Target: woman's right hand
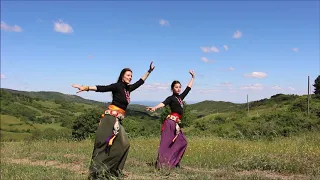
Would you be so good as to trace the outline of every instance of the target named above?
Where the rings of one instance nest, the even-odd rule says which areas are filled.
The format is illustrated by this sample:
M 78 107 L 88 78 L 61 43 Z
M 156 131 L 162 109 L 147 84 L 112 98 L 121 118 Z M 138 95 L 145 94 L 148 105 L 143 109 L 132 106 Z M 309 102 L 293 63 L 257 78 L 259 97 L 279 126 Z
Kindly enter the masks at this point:
M 156 108 L 154 107 L 147 107 L 146 110 L 148 111 L 155 112 L 156 110 Z
M 79 91 L 77 93 L 84 91 L 85 91 L 89 90 L 87 88 L 89 87 L 82 86 L 75 84 L 73 84 L 72 87 L 77 88 Z

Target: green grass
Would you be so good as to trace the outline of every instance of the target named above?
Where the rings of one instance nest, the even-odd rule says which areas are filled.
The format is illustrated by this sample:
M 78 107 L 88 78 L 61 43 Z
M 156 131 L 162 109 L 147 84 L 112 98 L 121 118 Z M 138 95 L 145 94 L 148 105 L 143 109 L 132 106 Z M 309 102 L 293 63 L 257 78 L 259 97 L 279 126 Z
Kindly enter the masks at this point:
M 33 110 L 39 113 L 41 115 L 38 117 L 47 116 L 51 114 L 42 111 L 32 106 L 24 104 L 17 102 L 14 103 L 17 104 L 24 106 Z
M 34 124 L 30 122 L 26 123 L 26 122 L 20 120 L 20 119 L 13 116 L 7 115 L 0 115 L 1 121 L 1 141 L 7 141 L 12 140 L 17 141 L 21 141 L 31 136 L 31 132 L 37 130 L 43 131 L 46 129 L 51 128 L 55 130 L 58 130 L 65 129 L 67 128 L 60 126 L 61 123 L 41 124 L 34 123 L 36 124 Z
M 18 133 L 5 131 L 1 130 L 0 133 L 1 131 L 1 141 L 8 141 L 12 140 L 17 141 L 21 141 L 31 136 L 31 133 Z
M 1 166 L 1 179 L 19 179 L 23 180 L 46 179 L 50 179 L 61 180 L 70 179 L 77 180 L 81 178 L 80 176 L 73 172 L 67 169 L 56 168 L 52 167 L 48 167 L 39 165 L 35 165 L 33 166 L 21 164 L 11 163 L 2 163 Z M 11 171 L 14 169 L 14 172 Z
M 25 130 L 29 129 L 32 130 L 36 129 L 43 130 L 47 128 L 52 128 L 56 130 L 64 129 L 64 127 L 61 127 L 60 123 L 41 124 L 32 124 L 30 121 L 30 124 L 27 124 L 27 123 L 20 120 L 20 119 L 13 116 L 7 115 L 0 115 L 1 119 L 1 129 L 7 131 L 11 131 L 15 129 L 21 130 Z
M 35 127 L 20 120 L 20 119 L 13 116 L 7 115 L 0 115 L 1 121 L 1 129 L 5 131 L 11 131 L 18 130 L 18 131 L 30 129 L 30 130 L 34 130 L 35 128 Z
M 58 104 L 54 103 L 56 102 L 48 101 L 37 101 L 39 102 L 36 102 L 42 106 L 46 107 L 47 108 L 53 109 L 57 109 L 62 105 Z
M 65 127 L 62 127 L 60 124 L 62 123 L 52 123 L 48 124 L 34 124 L 34 128 L 35 127 L 40 130 L 42 130 L 40 131 L 44 130 L 48 128 L 51 128 L 56 130 L 65 129 Z
M 125 168 L 125 172 L 130 179 L 215 179 L 312 179 L 320 179 L 320 133 L 315 133 L 297 137 L 285 138 L 281 138 L 271 141 L 264 140 L 254 141 L 225 139 L 213 137 L 187 137 L 188 143 L 187 149 L 181 163 L 182 169 L 156 171 L 152 165 L 156 159 L 159 142 L 159 138 L 138 138 L 130 139 L 131 147 Z M 93 142 L 88 140 L 80 142 L 64 141 L 53 141 L 41 140 L 43 141 L 21 142 L 1 142 L 2 179 L 14 179 L 20 177 L 24 179 L 40 179 L 44 177 L 48 179 L 85 179 L 93 147 Z M 44 173 L 35 174 L 42 171 Z

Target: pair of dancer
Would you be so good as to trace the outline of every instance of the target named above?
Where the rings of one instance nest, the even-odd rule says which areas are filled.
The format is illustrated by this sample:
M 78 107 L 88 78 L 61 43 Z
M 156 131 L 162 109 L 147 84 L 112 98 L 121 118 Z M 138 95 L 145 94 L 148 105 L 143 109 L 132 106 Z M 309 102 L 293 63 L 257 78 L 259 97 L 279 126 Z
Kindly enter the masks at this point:
M 96 133 L 96 137 L 93 150 L 91 163 L 89 169 L 89 179 L 96 179 L 114 177 L 123 177 L 124 175 L 122 171 L 124 168 L 130 146 L 127 135 L 124 128 L 121 123 L 125 116 L 125 112 L 130 102 L 130 93 L 137 89 L 143 84 L 155 67 L 151 61 L 148 72 L 136 82 L 134 84 L 130 84 L 132 77 L 132 70 L 129 68 L 124 68 L 120 73 L 117 82 L 109 85 L 83 86 L 74 84 L 71 86 L 78 89 L 78 93 L 84 91 L 107 92 L 112 92 L 112 102 L 105 111 L 101 119 Z M 181 83 L 178 81 L 173 81 L 171 85 L 172 95 L 168 97 L 161 103 L 154 107 L 147 107 L 147 110 L 153 112 L 160 108 L 170 105 L 171 112 L 166 118 L 162 126 L 161 140 L 157 160 L 156 167 L 161 168 L 166 167 L 173 168 L 178 166 L 185 151 L 187 146 L 187 142 L 179 126 L 183 112 L 183 100 L 187 95 L 191 89 L 194 79 L 194 71 L 189 71 L 192 77 L 186 89 L 180 95 L 181 89 Z

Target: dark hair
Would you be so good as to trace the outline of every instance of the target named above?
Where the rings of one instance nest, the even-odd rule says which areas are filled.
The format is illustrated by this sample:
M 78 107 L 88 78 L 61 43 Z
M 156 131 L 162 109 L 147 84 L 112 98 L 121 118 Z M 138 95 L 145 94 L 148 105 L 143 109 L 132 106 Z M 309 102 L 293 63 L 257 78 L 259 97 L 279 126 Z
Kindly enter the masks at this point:
M 178 80 L 174 80 L 171 85 L 171 90 L 173 91 L 175 84 L 180 84 L 181 86 L 181 84 Z
M 132 70 L 129 68 L 123 68 L 125 69 L 121 69 L 123 70 L 121 71 L 117 81 L 117 83 L 121 82 L 124 75 L 127 71 L 130 71 L 132 74 Z

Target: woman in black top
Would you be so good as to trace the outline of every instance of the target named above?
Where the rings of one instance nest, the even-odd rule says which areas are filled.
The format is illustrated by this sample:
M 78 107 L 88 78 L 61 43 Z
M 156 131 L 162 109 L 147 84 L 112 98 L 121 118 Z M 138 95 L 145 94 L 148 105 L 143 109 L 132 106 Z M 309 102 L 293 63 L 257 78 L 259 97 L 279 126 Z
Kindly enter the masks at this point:
M 123 120 L 127 107 L 130 102 L 130 93 L 140 87 L 145 81 L 149 75 L 155 68 L 151 62 L 149 70 L 145 75 L 132 85 L 129 85 L 132 79 L 132 70 L 128 68 L 123 69 L 120 74 L 117 82 L 106 86 L 85 86 L 73 85 L 71 86 L 80 90 L 76 93 L 84 91 L 107 92 L 112 92 L 112 102 L 105 111 L 101 119 L 96 133 L 96 137 L 89 170 L 90 172 L 89 179 L 104 179 L 110 177 L 119 177 L 123 176 L 122 170 L 123 170 L 130 146 L 125 130 L 121 124 L 121 120 Z
M 160 108 L 164 107 L 169 104 L 171 112 L 167 117 L 162 125 L 160 146 L 158 152 L 158 156 L 156 166 L 158 169 L 164 167 L 170 167 L 168 168 L 178 167 L 182 157 L 186 149 L 187 145 L 187 141 L 180 128 L 178 124 L 181 122 L 181 118 L 183 114 L 183 101 L 191 89 L 194 79 L 194 71 L 189 71 L 192 77 L 189 83 L 184 91 L 180 95 L 181 87 L 181 83 L 178 81 L 173 81 L 171 85 L 171 89 L 173 93 L 172 95 L 167 97 L 163 102 L 154 107 L 148 107 L 147 110 L 153 112 Z

